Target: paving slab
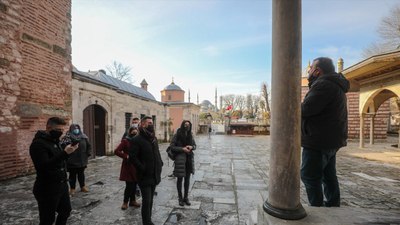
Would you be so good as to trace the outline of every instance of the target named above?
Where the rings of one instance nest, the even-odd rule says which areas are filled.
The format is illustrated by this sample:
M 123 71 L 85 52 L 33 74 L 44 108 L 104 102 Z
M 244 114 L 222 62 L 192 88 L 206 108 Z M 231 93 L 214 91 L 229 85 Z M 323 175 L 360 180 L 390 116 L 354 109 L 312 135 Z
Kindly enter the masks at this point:
M 207 136 L 196 136 L 197 148 L 195 154 L 196 171 L 191 180 L 189 197 L 193 205 L 189 207 L 179 207 L 176 186 L 176 178 L 169 177 L 173 169 L 173 162 L 167 158 L 165 150 L 169 144 L 160 144 L 160 150 L 164 163 L 161 183 L 157 187 L 153 210 L 153 222 L 158 225 L 186 224 L 191 225 L 245 225 L 257 223 L 258 209 L 268 197 L 268 186 L 270 143 L 270 136 L 248 136 L 242 137 L 234 136 L 214 135 L 209 140 Z M 352 211 L 355 218 L 360 218 L 364 215 L 371 220 L 359 220 L 360 224 L 391 224 L 399 224 L 400 214 L 400 161 L 397 156 L 400 150 L 392 147 L 390 143 L 377 143 L 374 147 L 368 146 L 363 149 L 358 149 L 358 143 L 349 142 L 349 146 L 340 150 L 337 156 L 337 169 L 341 191 L 341 208 L 332 210 L 337 215 L 324 222 L 318 215 L 330 214 L 330 209 L 324 208 L 307 207 L 307 198 L 303 184 L 300 184 L 300 200 L 309 215 L 303 224 L 314 224 L 311 220 L 315 217 L 317 225 L 319 220 L 326 224 L 337 224 L 339 218 L 350 218 L 348 221 L 342 220 L 343 224 L 350 224 Z M 73 211 L 67 224 L 74 225 L 110 224 L 115 225 L 134 224 L 141 225 L 140 209 L 130 207 L 124 211 L 120 209 L 123 197 L 124 182 L 118 180 L 121 161 L 120 157 L 108 156 L 90 160 L 86 173 L 87 183 L 91 192 L 87 193 L 78 192 L 71 198 Z M 37 204 L 32 193 L 32 189 L 35 176 L 31 175 L 0 182 L 0 225 L 19 225 L 38 224 L 38 213 Z

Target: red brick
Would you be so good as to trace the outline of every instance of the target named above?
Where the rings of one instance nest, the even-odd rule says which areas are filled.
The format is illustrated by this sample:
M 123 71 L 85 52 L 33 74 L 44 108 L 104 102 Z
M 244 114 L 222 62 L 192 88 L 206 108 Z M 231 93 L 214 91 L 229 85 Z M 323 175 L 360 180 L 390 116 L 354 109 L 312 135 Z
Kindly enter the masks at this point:
M 4 117 L 0 112 L 0 127 L 7 128 L 4 132 L 0 131 L 0 180 L 25 174 L 33 171 L 33 166 L 28 151 L 31 140 L 38 129 L 44 129 L 47 118 L 59 115 L 67 115 L 67 119 L 71 117 L 71 106 L 65 103 L 71 101 L 71 48 L 70 44 L 71 36 L 70 32 L 71 28 L 70 20 L 71 0 L 38 1 L 34 0 L 2 0 L 2 4 L 9 10 L 0 10 L 0 39 L 5 40 L 0 47 L 0 52 L 5 56 L 0 66 L 0 82 L 4 85 L 0 88 L 5 98 L 0 98 L 1 109 L 10 111 L 13 116 Z M 46 108 L 47 114 L 43 113 L 42 108 Z M 30 110 L 36 107 L 38 111 Z M 30 115 L 33 111 L 35 115 Z

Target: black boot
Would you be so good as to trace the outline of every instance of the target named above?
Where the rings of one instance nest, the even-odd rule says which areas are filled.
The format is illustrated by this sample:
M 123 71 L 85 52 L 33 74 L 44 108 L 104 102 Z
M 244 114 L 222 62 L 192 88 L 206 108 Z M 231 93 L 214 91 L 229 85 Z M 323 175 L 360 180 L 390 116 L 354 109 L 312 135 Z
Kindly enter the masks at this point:
M 187 197 L 183 199 L 183 202 L 188 206 L 192 205 L 191 204 L 188 198 Z
M 184 206 L 184 200 L 181 198 L 179 198 L 179 204 L 180 206 Z
M 179 203 L 180 206 L 184 206 L 184 202 L 182 197 L 182 193 L 179 189 L 178 191 L 178 195 Z
M 188 198 L 188 191 L 189 187 L 187 186 L 185 186 L 184 194 L 184 198 L 183 201 L 186 205 L 190 206 L 191 204 Z

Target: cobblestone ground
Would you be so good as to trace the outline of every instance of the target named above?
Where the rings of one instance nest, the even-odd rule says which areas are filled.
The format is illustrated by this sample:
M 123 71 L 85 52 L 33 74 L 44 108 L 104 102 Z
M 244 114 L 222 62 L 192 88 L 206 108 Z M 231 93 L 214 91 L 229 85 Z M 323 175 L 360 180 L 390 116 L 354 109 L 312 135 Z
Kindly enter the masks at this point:
M 161 184 L 158 186 L 153 209 L 153 217 L 154 223 L 167 225 L 178 224 L 202 224 L 241 225 L 247 223 L 251 212 L 256 210 L 266 199 L 268 186 L 269 144 L 269 136 L 251 136 L 245 137 L 216 135 L 210 138 L 203 136 L 196 136 L 198 147 L 195 158 L 196 164 L 196 173 L 192 179 L 190 195 L 192 206 L 178 207 L 175 179 L 167 177 L 172 171 L 172 162 L 168 160 L 165 151 L 167 144 L 160 145 L 164 162 Z M 373 148 L 357 149 L 358 143 L 350 143 L 348 147 L 344 148 L 338 153 L 337 166 L 342 198 L 342 205 L 359 208 L 378 209 L 398 213 L 400 222 L 400 151 L 387 143 L 377 144 Z M 79 192 L 72 197 L 72 203 L 73 211 L 68 223 L 76 225 L 107 224 L 141 224 L 140 209 L 130 208 L 125 211 L 120 210 L 124 187 L 124 183 L 118 180 L 121 160 L 116 156 L 98 158 L 90 162 L 86 174 L 90 192 L 86 193 Z M 0 220 L 2 225 L 31 224 L 38 224 L 38 214 L 37 205 L 31 190 L 35 177 L 31 175 L 0 182 Z M 301 203 L 307 204 L 304 186 L 301 184 Z

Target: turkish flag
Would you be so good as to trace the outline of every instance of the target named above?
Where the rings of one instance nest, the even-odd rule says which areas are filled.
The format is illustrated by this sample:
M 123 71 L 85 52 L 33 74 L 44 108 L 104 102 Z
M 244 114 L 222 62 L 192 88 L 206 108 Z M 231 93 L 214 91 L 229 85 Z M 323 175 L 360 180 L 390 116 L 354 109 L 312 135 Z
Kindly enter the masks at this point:
M 231 110 L 232 109 L 232 105 L 228 105 L 226 109 L 227 110 Z

